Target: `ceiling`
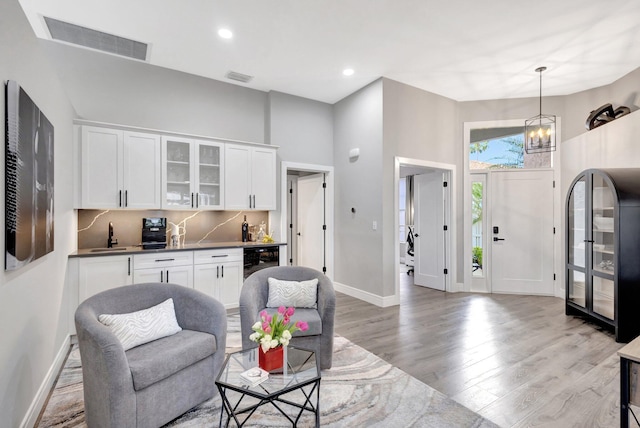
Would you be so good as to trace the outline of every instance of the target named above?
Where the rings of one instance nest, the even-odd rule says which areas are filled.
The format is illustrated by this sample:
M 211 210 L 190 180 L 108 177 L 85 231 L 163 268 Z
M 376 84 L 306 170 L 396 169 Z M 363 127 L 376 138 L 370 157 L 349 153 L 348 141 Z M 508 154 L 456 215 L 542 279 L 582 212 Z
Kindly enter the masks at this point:
M 19 0 L 37 36 L 50 40 L 44 16 L 150 44 L 147 60 L 150 64 L 264 91 L 272 90 L 330 103 L 334 103 L 382 76 L 460 101 L 513 98 L 539 96 L 539 75 L 533 70 L 542 65 L 549 69 L 543 73 L 543 95 L 564 95 L 609 84 L 640 66 L 640 0 L 622 0 L 607 3 L 600 0 L 483 0 L 321 0 L 135 0 L 86 1 L 74 0 Z M 228 70 L 254 76 L 250 83 L 240 83 L 224 78 Z M 227 41 L 217 35 L 218 28 L 231 29 L 235 36 Z M 349 78 L 341 75 L 346 67 L 356 71 Z

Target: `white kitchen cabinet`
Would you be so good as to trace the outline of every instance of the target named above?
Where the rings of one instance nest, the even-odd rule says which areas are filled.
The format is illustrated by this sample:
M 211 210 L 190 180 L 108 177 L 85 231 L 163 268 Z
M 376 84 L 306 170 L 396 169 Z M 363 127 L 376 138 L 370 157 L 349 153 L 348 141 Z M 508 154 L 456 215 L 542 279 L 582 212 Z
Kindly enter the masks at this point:
M 133 281 L 134 284 L 150 282 L 176 283 L 193 289 L 193 252 L 189 251 L 178 251 L 176 252 L 165 252 L 149 254 L 136 254 L 133 256 L 134 260 Z
M 78 303 L 82 302 L 87 298 L 103 291 L 125 285 L 129 285 L 133 283 L 132 268 L 132 256 L 122 255 L 115 256 L 103 256 L 80 258 L 78 262 Z
M 207 294 L 215 298 L 224 304 L 226 308 L 237 308 L 239 305 L 239 296 L 243 281 L 243 253 L 242 249 L 218 249 L 214 250 L 197 251 L 194 255 L 194 288 Z
M 226 185 L 225 198 L 225 210 L 244 210 L 248 209 L 265 210 L 276 210 L 276 152 L 275 148 L 232 144 L 225 144 L 225 181 Z
M 102 127 L 81 126 L 79 147 L 80 153 L 80 208 L 107 209 L 127 208 L 132 209 L 158 209 L 162 206 L 160 202 L 161 168 L 160 137 L 156 135 Z
M 186 210 L 194 209 L 203 210 L 209 210 L 224 209 L 224 155 L 223 144 L 218 142 L 176 137 L 162 137 L 162 163 L 163 167 L 162 182 L 162 208 Z

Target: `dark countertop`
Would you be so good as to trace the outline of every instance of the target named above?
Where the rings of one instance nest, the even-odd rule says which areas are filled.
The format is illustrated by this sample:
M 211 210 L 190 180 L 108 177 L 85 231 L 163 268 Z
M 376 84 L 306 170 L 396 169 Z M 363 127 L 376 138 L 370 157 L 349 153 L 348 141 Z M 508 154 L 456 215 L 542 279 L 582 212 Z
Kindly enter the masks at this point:
M 232 241 L 230 242 L 223 242 L 201 243 L 186 244 L 178 247 L 172 247 L 168 246 L 163 249 L 143 249 L 142 246 L 115 247 L 111 249 L 104 248 L 84 249 L 80 249 L 70 254 L 69 258 L 123 255 L 157 253 L 163 253 L 173 251 L 192 251 L 218 249 L 233 248 L 271 247 L 287 245 L 286 243 L 280 242 L 267 243 L 257 242 L 248 242 Z

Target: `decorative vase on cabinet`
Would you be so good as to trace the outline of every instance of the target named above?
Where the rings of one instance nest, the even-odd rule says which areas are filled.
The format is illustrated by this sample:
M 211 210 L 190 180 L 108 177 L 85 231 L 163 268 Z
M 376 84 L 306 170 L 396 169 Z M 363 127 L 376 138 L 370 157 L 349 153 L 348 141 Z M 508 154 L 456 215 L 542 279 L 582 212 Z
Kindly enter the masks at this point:
M 640 218 L 640 169 L 588 169 L 575 178 L 568 191 L 566 207 L 567 242 L 566 249 L 567 270 L 566 281 L 566 314 L 586 317 L 613 330 L 617 342 L 628 342 L 640 334 Z

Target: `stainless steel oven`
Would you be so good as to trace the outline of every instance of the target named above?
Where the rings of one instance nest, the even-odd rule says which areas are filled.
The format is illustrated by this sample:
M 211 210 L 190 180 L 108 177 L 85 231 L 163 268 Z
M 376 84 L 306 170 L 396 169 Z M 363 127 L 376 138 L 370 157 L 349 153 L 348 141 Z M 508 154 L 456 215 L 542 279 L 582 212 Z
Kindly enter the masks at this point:
M 244 247 L 244 280 L 253 273 L 264 268 L 275 266 L 279 266 L 279 245 L 264 246 L 254 245 L 256 246 Z

